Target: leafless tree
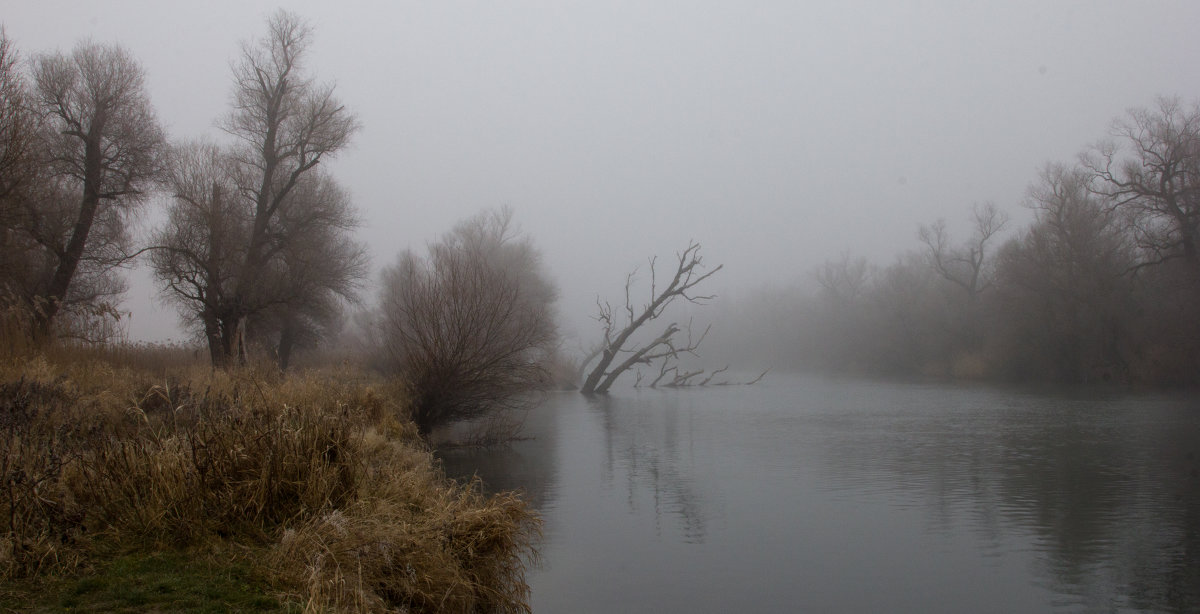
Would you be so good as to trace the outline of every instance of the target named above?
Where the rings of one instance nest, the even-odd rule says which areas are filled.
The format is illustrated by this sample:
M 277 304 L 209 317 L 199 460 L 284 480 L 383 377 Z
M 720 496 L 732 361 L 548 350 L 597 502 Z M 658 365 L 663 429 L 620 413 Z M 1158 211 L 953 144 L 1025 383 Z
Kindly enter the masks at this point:
M 173 194 L 166 224 L 154 234 L 150 260 L 166 296 L 178 305 L 183 318 L 204 333 L 214 365 L 227 365 L 243 351 L 247 326 L 263 338 L 270 337 L 281 367 L 286 368 L 293 348 L 314 341 L 312 337 L 336 318 L 342 301 L 353 300 L 367 267 L 365 248 L 347 236 L 359 223 L 348 197 L 332 178 L 316 170 L 302 177 L 284 200 L 270 229 L 271 246 L 250 295 L 237 298 L 238 282 L 244 272 L 255 217 L 251 201 L 238 196 L 238 163 L 219 147 L 210 143 L 194 143 L 179 147 L 173 156 L 168 182 Z M 233 313 L 244 313 L 248 326 L 221 325 L 233 321 Z M 254 309 L 237 310 L 248 304 Z
M 354 219 L 344 194 L 331 188 L 332 180 L 315 172 L 320 162 L 343 148 L 358 128 L 357 120 L 334 95 L 334 86 L 315 82 L 304 70 L 304 60 L 311 41 L 312 30 L 295 15 L 281 10 L 269 18 L 267 36 L 245 44 L 234 68 L 233 108 L 220 124 L 235 140 L 233 148 L 221 152 L 205 145 L 197 154 L 182 154 L 171 180 L 175 198 L 171 220 L 159 235 L 154 264 L 168 295 L 179 301 L 186 315 L 202 324 L 214 365 L 228 365 L 246 356 L 246 330 L 253 319 L 282 314 L 281 336 L 298 317 L 328 311 L 331 295 L 347 295 L 363 267 L 361 249 L 353 245 L 342 251 L 339 247 Z M 320 248 L 332 249 L 321 261 Z
M 36 162 L 42 166 L 36 183 L 19 198 L 16 227 L 32 269 L 22 289 L 34 310 L 34 335 L 44 339 L 54 334 L 56 316 L 66 310 L 83 317 L 113 310 L 110 303 L 98 304 L 97 297 L 113 295 L 123 289 L 123 283 L 112 275 L 113 268 L 129 261 L 128 217 L 158 178 L 163 135 L 145 90 L 143 68 L 120 46 L 84 42 L 76 46 L 70 55 L 55 53 L 35 56 L 32 65 L 31 107 L 39 116 Z
M 975 302 L 981 294 L 992 286 L 992 263 L 987 245 L 1007 224 L 1009 218 L 992 203 L 975 204 L 972 210 L 973 236 L 961 246 L 952 246 L 944 220 L 939 220 L 930 226 L 923 226 L 919 229 L 918 238 L 925 245 L 930 262 L 939 275 L 964 291 L 971 302 Z
M 1075 381 L 1103 378 L 1127 379 L 1132 326 L 1136 319 L 1133 284 L 1127 273 L 1135 259 L 1124 221 L 1105 199 L 1089 191 L 1090 170 L 1050 164 L 1040 174 L 1039 180 L 1030 190 L 1028 203 L 1037 216 L 1032 227 L 1004 247 L 999 256 L 997 319 L 1001 337 L 996 344 L 1009 355 L 1003 357 L 1008 369 L 1021 376 L 1036 376 Z
M 251 336 L 263 338 L 264 343 L 272 347 L 281 369 L 287 369 L 294 349 L 312 347 L 336 331 L 344 307 L 357 302 L 358 293 L 367 273 L 369 262 L 366 247 L 348 236 L 360 224 L 348 196 L 333 179 L 324 173 L 314 172 L 305 176 L 288 197 L 293 202 L 283 210 L 279 221 L 278 250 L 260 284 L 259 291 L 268 295 L 261 302 L 267 306 L 249 319 Z
M 28 85 L 20 69 L 19 56 L 15 47 L 2 28 L 0 28 L 0 219 L 8 229 L 15 221 L 17 205 L 15 201 L 22 190 L 29 188 L 37 174 L 38 117 L 34 111 Z
M 1112 138 L 1093 147 L 1081 156 L 1083 167 L 1092 174 L 1091 190 L 1111 201 L 1111 206 L 1129 215 L 1138 245 L 1150 255 L 1145 264 L 1156 264 L 1175 259 L 1183 259 L 1196 277 L 1200 277 L 1200 155 L 1200 103 L 1186 106 L 1175 98 L 1161 98 L 1154 109 L 1130 109 L 1126 117 L 1115 121 L 1110 132 Z
M 546 381 L 546 358 L 554 349 L 557 336 L 552 306 L 557 294 L 543 272 L 537 252 L 528 239 L 519 236 L 511 224 L 511 211 L 488 212 L 465 221 L 431 247 L 427 259 L 406 250 L 396 263 L 385 271 L 377 323 L 382 367 L 389 373 L 400 376 L 409 385 L 412 416 L 420 432 L 427 435 L 435 426 L 524 407 L 523 393 Z
M 243 260 L 251 214 L 239 202 L 230 161 L 216 144 L 209 143 L 194 143 L 176 147 L 171 158 L 168 180 L 173 199 L 167 210 L 167 222 L 152 236 L 153 249 L 150 253 L 152 267 L 166 297 L 176 303 L 185 322 L 201 327 L 208 344 L 213 365 L 224 364 L 233 351 L 232 329 L 222 329 L 220 324 L 224 309 L 232 302 L 234 272 Z
M 273 232 L 281 217 L 289 194 L 306 174 L 316 167 L 324 156 L 333 155 L 347 144 L 358 127 L 357 120 L 334 95 L 334 86 L 316 83 L 303 72 L 303 61 L 311 39 L 311 29 L 293 14 L 280 10 L 269 19 L 267 38 L 243 46 L 241 59 L 234 67 L 234 108 L 223 124 L 223 128 L 242 143 L 234 155 L 239 165 L 239 193 L 252 201 L 252 220 L 243 260 L 233 284 L 233 295 L 219 322 L 224 338 L 237 337 L 227 331 L 244 330 L 246 319 L 265 306 L 254 297 L 276 249 L 282 249 Z M 232 346 L 229 351 L 236 353 L 240 349 Z
M 616 312 L 609 303 L 599 303 L 598 319 L 603 329 L 603 338 L 599 346 L 583 363 L 583 368 L 593 360 L 597 361 L 583 381 L 580 389 L 583 394 L 605 394 L 619 377 L 634 366 L 664 359 L 678 359 L 680 355 L 694 352 L 705 335 L 694 337 L 689 333 L 685 344 L 676 336 L 683 330 L 677 322 L 670 322 L 656 337 L 638 345 L 630 345 L 635 334 L 647 323 L 657 320 L 676 299 L 695 304 L 704 304 L 714 297 L 693 292 L 696 287 L 721 269 L 723 264 L 705 272 L 700 254 L 700 244 L 693 242 L 676 255 L 676 268 L 667 285 L 659 289 L 657 282 L 656 259 L 650 258 L 650 295 L 648 301 L 640 307 L 636 307 L 632 295 L 636 271 L 626 277 L 624 306 Z
M 827 261 L 815 272 L 816 280 L 826 298 L 837 308 L 848 308 L 858 302 L 868 287 L 871 277 L 871 269 L 865 259 L 852 257 L 849 252 L 844 252 L 839 259 Z
M 843 251 L 837 259 L 827 260 L 812 273 L 817 285 L 811 312 L 822 321 L 819 326 L 811 327 L 803 333 L 809 341 L 819 348 L 818 353 L 822 362 L 829 364 L 848 364 L 860 348 L 870 345 L 874 340 L 874 334 L 864 324 L 870 294 L 876 279 L 876 271 L 864 258 L 852 256 L 849 251 Z
M 20 60 L 16 49 L 4 30 L 0 28 L 0 306 L 11 318 L 24 311 L 20 303 L 30 285 L 27 280 L 32 268 L 30 245 L 24 231 L 24 210 L 32 188 L 37 182 L 42 165 L 38 164 L 38 116 L 33 112 L 28 84 L 20 68 Z M 14 324 L 13 329 L 27 329 L 28 323 Z

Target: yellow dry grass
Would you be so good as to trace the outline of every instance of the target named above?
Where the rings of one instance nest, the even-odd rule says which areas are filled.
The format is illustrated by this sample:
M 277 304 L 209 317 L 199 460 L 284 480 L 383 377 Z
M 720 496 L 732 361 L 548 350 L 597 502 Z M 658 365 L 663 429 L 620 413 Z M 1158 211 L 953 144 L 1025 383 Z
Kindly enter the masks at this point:
M 214 371 L 200 365 L 153 371 L 140 366 L 140 361 L 62 351 L 28 358 L 8 357 L 0 364 L 0 530 L 0 575 L 10 578 L 41 574 L 70 574 L 82 568 L 100 543 L 129 550 L 217 546 L 265 553 L 258 562 L 279 593 L 306 605 L 308 611 L 528 612 L 528 589 L 523 577 L 541 524 L 522 499 L 513 494 L 483 495 L 478 484 L 457 484 L 446 479 L 405 413 L 395 390 L 349 369 L 285 376 L 268 370 Z

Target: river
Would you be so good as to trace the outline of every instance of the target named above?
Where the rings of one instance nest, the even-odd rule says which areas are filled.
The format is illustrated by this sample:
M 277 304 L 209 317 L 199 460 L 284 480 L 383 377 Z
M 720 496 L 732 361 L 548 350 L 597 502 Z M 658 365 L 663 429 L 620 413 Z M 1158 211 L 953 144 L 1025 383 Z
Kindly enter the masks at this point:
M 1022 389 L 973 385 L 923 384 L 773 375 L 753 386 L 674 390 L 622 390 L 594 400 L 569 392 L 551 394 L 527 417 L 522 439 L 503 449 L 453 449 L 440 454 L 450 476 L 480 475 L 488 489 L 522 489 L 545 520 L 540 564 L 528 572 L 534 612 L 1200 612 L 1200 395 L 1102 390 Z

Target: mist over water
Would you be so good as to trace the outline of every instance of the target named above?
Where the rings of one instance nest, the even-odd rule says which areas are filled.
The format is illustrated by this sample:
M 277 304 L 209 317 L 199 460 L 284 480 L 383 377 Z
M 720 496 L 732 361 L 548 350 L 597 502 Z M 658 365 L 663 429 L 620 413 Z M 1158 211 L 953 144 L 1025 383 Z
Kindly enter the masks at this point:
M 1200 414 L 1193 396 L 993 388 L 776 376 L 756 386 L 683 391 L 625 390 L 594 400 L 567 393 L 552 398 L 527 419 L 528 439 L 496 452 L 443 452 L 448 474 L 479 474 L 489 487 L 525 489 L 546 520 L 542 567 L 531 573 L 534 611 L 635 612 L 820 611 L 975 612 L 1190 611 L 1200 605 Z
M 376 273 L 405 248 L 419 249 L 480 209 L 508 204 L 542 251 L 561 292 L 563 327 L 591 341 L 595 299 L 618 296 L 625 273 L 654 254 L 666 258 L 693 239 L 703 242 L 710 261 L 727 265 L 711 290 L 723 296 L 743 296 L 766 283 L 787 286 L 846 249 L 884 266 L 897 254 L 916 246 L 916 227 L 945 217 L 954 236 L 967 234 L 966 214 L 973 202 L 992 201 L 1023 224 L 1030 217 L 1021 204 L 1042 163 L 1071 160 L 1129 107 L 1150 105 L 1156 95 L 1200 96 L 1190 61 L 1200 48 L 1191 26 L 1200 16 L 1195 3 L 1006 2 L 977 6 L 953 2 L 724 3 L 678 2 L 498 6 L 402 2 L 384 6 L 296 1 L 286 6 L 315 26 L 312 73 L 337 86 L 338 95 L 363 124 L 350 149 L 322 165 L 344 185 L 365 219 L 359 238 L 369 246 Z M 280 3 L 259 0 L 163 4 L 46 0 L 6 3 L 2 24 L 24 54 L 70 49 L 81 38 L 122 44 L 145 66 L 150 97 L 171 139 L 226 138 L 213 124 L 229 107 L 229 63 Z M 143 274 L 135 275 L 124 308 L 135 313 L 129 334 L 140 341 L 182 337 L 174 310 L 155 302 L 155 285 Z M 161 222 L 162 201 L 141 213 L 148 230 Z
M 646 2 L 478 4 L 400 2 L 377 6 L 305 1 L 287 4 L 313 30 L 308 83 L 334 85 L 355 137 L 315 168 L 337 179 L 345 235 L 291 235 L 292 263 L 272 262 L 277 282 L 303 280 L 300 263 L 352 262 L 345 292 L 322 308 L 310 349 L 370 353 L 366 323 L 340 338 L 339 324 L 384 315 L 386 298 L 412 297 L 423 257 L 481 211 L 508 209 L 524 257 L 509 268 L 539 282 L 532 320 L 561 370 L 637 317 L 678 265 L 704 251 L 699 275 L 724 267 L 694 293 L 664 309 L 631 339 L 642 344 L 678 324 L 671 351 L 626 373 L 610 395 L 553 394 L 528 416 L 523 438 L 503 449 L 441 451 L 452 476 L 481 476 L 489 490 L 521 489 L 546 520 L 543 565 L 529 574 L 537 612 L 729 611 L 1058 612 L 1200 610 L 1200 405 L 1195 394 L 1146 394 L 1106 386 L 1200 384 L 1200 87 L 1191 58 L 1200 57 L 1200 3 L 1003 2 L 982 6 L 948 2 Z M 38 1 L 6 5 L 0 20 L 26 68 L 85 39 L 120 45 L 144 72 L 146 97 L 170 143 L 234 138 L 217 126 L 239 107 L 230 69 L 276 7 L 272 2 L 143 3 Z M 156 293 L 185 277 L 165 266 L 157 273 L 111 269 L 114 290 L 129 281 L 123 304 L 93 304 L 133 341 L 178 340 L 224 328 L 228 351 L 247 335 L 244 300 L 228 300 L 225 323 L 201 322 L 217 309 L 181 309 Z M 5 249 L 0 285 L 38 291 L 34 252 L 58 258 L 37 217 L 0 210 L 2 247 L 18 229 L 42 250 Z M 773 369 L 759 385 L 680 390 L 631 389 L 630 379 L 728 367 L 753 375 Z M 147 187 L 139 207 L 109 221 L 138 248 L 166 221 L 179 192 Z M 833 379 L 779 374 L 806 369 L 912 378 L 1089 383 L 1091 391 Z M 480 310 L 460 319 L 466 342 L 492 336 L 469 326 L 496 314 L 493 295 L 475 293 Z M 268 317 L 248 329 L 258 349 L 291 347 Z M 426 304 L 465 314 L 463 295 L 430 281 Z M 446 274 L 445 279 L 499 280 L 493 251 L 478 276 Z M 180 229 L 217 228 L 237 216 L 214 214 Z M 390 287 L 380 274 L 391 264 L 411 264 Z M 528 331 L 509 312 L 496 330 Z M 1179 164 L 1155 164 L 1156 155 L 1179 152 Z M 195 296 L 221 296 L 218 280 Z M 607 355 L 634 356 L 632 343 Z M 249 225 L 263 238 L 271 222 Z M 230 265 L 235 278 L 256 267 Z

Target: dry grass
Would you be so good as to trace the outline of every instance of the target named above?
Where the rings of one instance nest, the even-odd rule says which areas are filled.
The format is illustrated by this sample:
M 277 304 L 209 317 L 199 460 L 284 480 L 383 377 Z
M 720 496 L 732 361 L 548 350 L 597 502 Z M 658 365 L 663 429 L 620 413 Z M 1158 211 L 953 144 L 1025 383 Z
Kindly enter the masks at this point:
M 221 545 L 267 553 L 257 562 L 280 594 L 304 604 L 309 611 L 528 612 L 524 573 L 540 521 L 516 495 L 483 496 L 477 485 L 448 482 L 412 426 L 392 392 L 350 370 L 285 377 L 271 371 L 215 372 L 199 366 L 174 369 L 167 375 L 83 352 L 68 360 L 62 354 L 0 364 L 0 466 L 5 484 L 0 494 L 0 575 L 10 579 L 83 570 L 98 548 L 151 551 Z

